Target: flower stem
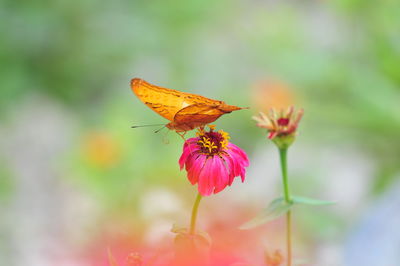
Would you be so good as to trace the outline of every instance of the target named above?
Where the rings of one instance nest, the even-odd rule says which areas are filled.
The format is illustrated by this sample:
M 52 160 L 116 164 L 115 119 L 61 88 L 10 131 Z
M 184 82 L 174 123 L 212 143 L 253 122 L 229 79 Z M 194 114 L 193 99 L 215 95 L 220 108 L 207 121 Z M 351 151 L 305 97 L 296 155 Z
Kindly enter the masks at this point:
M 280 158 L 280 159 L 282 174 L 284 189 L 284 195 L 286 203 L 291 203 L 288 180 L 287 173 L 287 148 L 281 148 L 280 150 L 279 148 Z
M 199 204 L 202 198 L 201 194 L 198 193 L 194 204 L 193 206 L 191 218 L 190 229 L 189 233 L 192 235 L 195 233 L 196 221 L 198 210 Z
M 280 155 L 280 159 L 282 174 L 283 185 L 285 202 L 290 205 L 292 202 L 290 195 L 288 180 L 287 171 L 287 148 L 280 148 L 279 151 Z M 291 266 L 292 262 L 291 236 L 291 211 L 289 210 L 286 214 L 286 234 L 287 256 L 287 266 Z

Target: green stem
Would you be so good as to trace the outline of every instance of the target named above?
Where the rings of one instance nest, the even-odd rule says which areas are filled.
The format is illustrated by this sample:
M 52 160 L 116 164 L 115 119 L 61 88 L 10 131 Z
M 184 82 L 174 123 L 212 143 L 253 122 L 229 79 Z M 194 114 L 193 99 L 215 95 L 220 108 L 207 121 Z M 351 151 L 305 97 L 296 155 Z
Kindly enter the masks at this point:
M 279 149 L 280 155 L 280 159 L 282 174 L 284 190 L 284 195 L 286 203 L 291 203 L 288 180 L 287 173 L 287 148 L 281 148 L 283 149 Z
M 287 148 L 281 148 L 280 150 L 279 148 L 281 166 L 282 172 L 283 185 L 285 202 L 289 205 L 292 201 L 290 195 L 288 180 L 287 171 Z M 292 258 L 291 239 L 291 211 L 289 210 L 286 214 L 286 233 L 287 255 L 287 266 L 291 266 L 292 262 Z
M 195 233 L 196 221 L 198 210 L 199 204 L 202 198 L 201 194 L 198 193 L 194 204 L 193 206 L 191 218 L 190 229 L 189 233 L 192 235 Z

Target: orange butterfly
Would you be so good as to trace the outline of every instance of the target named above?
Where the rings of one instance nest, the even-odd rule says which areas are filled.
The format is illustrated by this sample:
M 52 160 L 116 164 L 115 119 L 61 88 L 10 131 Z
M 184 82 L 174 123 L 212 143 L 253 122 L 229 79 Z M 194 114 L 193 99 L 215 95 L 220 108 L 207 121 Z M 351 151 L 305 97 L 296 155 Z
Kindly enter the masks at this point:
M 151 108 L 151 109 L 171 122 L 166 125 L 166 127 L 177 132 L 185 132 L 198 127 L 202 127 L 209 123 L 213 122 L 218 119 L 221 115 L 234 111 L 244 109 L 239 107 L 225 104 L 224 102 L 207 98 L 199 95 L 182 92 L 175 90 L 161 87 L 153 85 L 139 78 L 135 78 L 131 80 L 131 89 L 141 101 Z

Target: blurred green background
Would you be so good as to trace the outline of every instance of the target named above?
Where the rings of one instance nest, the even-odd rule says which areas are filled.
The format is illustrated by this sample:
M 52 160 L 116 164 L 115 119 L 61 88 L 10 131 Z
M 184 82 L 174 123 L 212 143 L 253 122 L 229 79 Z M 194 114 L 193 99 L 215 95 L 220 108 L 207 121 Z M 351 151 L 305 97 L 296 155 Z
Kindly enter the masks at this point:
M 200 222 L 205 230 L 217 222 L 223 224 L 235 217 L 227 226 L 235 229 L 280 193 L 279 167 L 275 148 L 250 118 L 259 111 L 253 102 L 258 84 L 288 88 L 298 100 L 296 105 L 306 110 L 299 130 L 300 134 L 289 156 L 293 193 L 339 201 L 336 206 L 317 209 L 300 208 L 296 213 L 296 257 L 308 259 L 308 265 L 398 265 L 399 234 L 385 231 L 389 226 L 400 226 L 398 205 L 389 205 L 399 201 L 400 151 L 400 2 L 395 0 L 277 1 L 226 1 L 195 0 L 191 1 L 92 1 L 21 1 L 1 0 L 0 5 L 0 118 L 0 211 L 0 265 L 7 265 L 82 265 L 102 265 L 106 247 L 121 247 L 122 253 L 171 241 L 170 226 L 174 223 L 186 224 L 196 189 L 189 184 L 177 164 L 183 141 L 175 133 L 164 130 L 155 135 L 152 128 L 130 129 L 131 125 L 167 122 L 141 103 L 129 89 L 130 78 L 139 77 L 158 85 L 226 101 L 230 104 L 252 108 L 221 117 L 215 124 L 231 134 L 233 142 L 247 151 L 251 161 L 246 183 L 235 182 L 232 188 L 207 199 L 201 209 Z M 252 247 L 243 247 L 243 256 L 258 265 L 264 246 L 282 246 L 266 236 L 253 239 Z M 279 221 L 272 231 L 282 232 Z

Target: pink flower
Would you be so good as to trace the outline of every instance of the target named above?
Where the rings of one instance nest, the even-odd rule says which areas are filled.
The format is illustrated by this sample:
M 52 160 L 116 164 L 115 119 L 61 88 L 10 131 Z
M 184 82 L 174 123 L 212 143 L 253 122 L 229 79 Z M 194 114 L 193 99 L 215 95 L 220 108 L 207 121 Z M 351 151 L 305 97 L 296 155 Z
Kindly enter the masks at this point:
M 204 128 L 200 128 L 197 137 L 189 139 L 185 141 L 182 154 L 179 160 L 181 170 L 185 167 L 187 172 L 187 176 L 192 185 L 198 184 L 198 190 L 201 195 L 206 196 L 220 192 L 227 186 L 232 184 L 235 177 L 241 176 L 242 183 L 245 179 L 246 169 L 249 165 L 248 157 L 244 151 L 235 145 L 229 142 L 229 134 L 221 130 L 214 132 L 214 126 L 210 126 L 210 131 L 204 131 Z
M 269 113 L 266 115 L 260 111 L 260 116 L 254 116 L 253 119 L 257 122 L 257 126 L 262 128 L 266 128 L 269 133 L 268 138 L 273 139 L 277 137 L 294 137 L 299 123 L 304 113 L 303 109 L 299 109 L 296 113 L 293 105 L 285 110 L 278 110 L 271 108 Z

